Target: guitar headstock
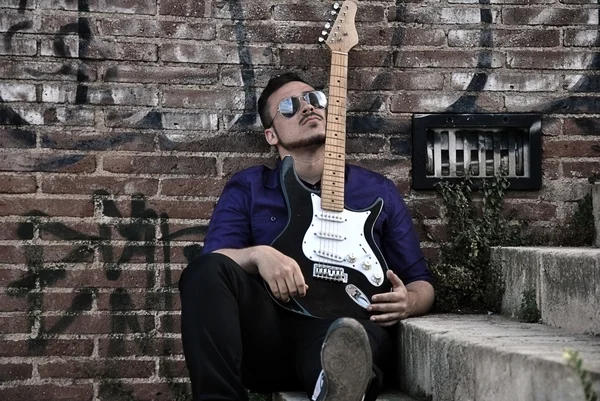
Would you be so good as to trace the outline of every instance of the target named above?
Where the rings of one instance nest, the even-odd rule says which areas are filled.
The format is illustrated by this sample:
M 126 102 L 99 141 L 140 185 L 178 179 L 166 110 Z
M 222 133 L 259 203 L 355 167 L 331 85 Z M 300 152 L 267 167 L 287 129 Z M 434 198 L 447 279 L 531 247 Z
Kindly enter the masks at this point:
M 332 12 L 331 10 L 332 15 L 337 15 L 336 19 L 331 27 L 329 23 L 325 25 L 326 29 L 332 28 L 329 32 L 323 30 L 323 35 L 327 37 L 321 37 L 320 41 L 326 43 L 332 51 L 337 51 L 346 53 L 354 46 L 358 43 L 358 36 L 355 25 L 355 19 L 357 8 L 355 1 L 347 0 L 341 6 L 337 3 L 335 3 Z

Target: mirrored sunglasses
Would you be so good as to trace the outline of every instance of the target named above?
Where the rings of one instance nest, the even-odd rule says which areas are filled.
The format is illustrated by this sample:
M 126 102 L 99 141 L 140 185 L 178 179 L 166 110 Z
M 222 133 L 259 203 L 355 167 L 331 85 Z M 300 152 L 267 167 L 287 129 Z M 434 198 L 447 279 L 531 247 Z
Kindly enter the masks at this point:
M 304 92 L 302 95 L 290 97 L 284 99 L 280 102 L 278 107 L 278 111 L 282 116 L 286 118 L 290 118 L 294 116 L 301 108 L 301 98 L 307 103 L 318 109 L 324 109 L 327 105 L 327 97 L 323 92 L 319 91 L 311 91 L 309 92 Z

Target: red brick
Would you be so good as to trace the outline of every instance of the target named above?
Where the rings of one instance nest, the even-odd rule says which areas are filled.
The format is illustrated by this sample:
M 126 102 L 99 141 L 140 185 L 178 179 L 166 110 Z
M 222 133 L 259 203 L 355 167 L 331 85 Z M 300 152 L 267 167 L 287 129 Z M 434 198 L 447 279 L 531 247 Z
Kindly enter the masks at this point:
M 564 135 L 587 135 L 600 136 L 600 119 L 596 118 L 565 118 L 564 123 Z
M 105 150 L 116 151 L 120 150 L 141 151 L 154 151 L 154 136 L 147 134 L 140 134 L 133 132 L 105 132 L 99 133 L 95 131 L 91 132 L 81 131 L 82 132 L 72 131 L 66 132 L 62 131 L 55 131 L 44 134 L 41 139 L 41 146 L 45 148 L 62 149 L 85 151 L 100 151 Z
M 219 152 L 262 153 L 267 153 L 270 149 L 270 145 L 266 142 L 263 132 L 236 132 L 213 135 L 187 135 L 182 138 L 172 139 L 167 135 L 159 135 L 159 146 L 161 150 L 178 150 L 190 152 L 198 152 L 213 151 L 217 148 Z
M 231 4 L 231 3 L 219 1 L 220 2 L 213 2 L 212 16 L 217 19 L 238 20 L 243 20 L 247 21 L 252 20 L 266 20 L 271 19 L 273 5 L 265 2 L 246 1 L 242 4 L 238 3 Z
M 514 214 L 514 218 L 518 220 L 533 220 L 550 221 L 556 219 L 557 206 L 551 203 L 540 201 L 536 201 L 535 203 L 525 202 L 518 200 L 509 199 L 505 201 L 503 215 L 506 216 Z
M 443 29 L 439 29 L 434 27 L 425 28 L 397 27 L 393 29 L 379 26 L 361 25 L 358 29 L 359 45 L 387 46 L 443 46 L 446 42 L 446 35 Z
M 105 41 L 96 39 L 91 41 L 88 49 L 84 57 L 88 59 L 105 60 L 117 60 L 144 61 L 153 62 L 157 61 L 157 45 L 146 43 L 138 43 L 108 40 Z M 67 47 L 68 53 L 63 55 L 55 48 L 53 39 L 41 39 L 41 56 L 57 57 L 80 58 L 78 47 L 75 43 L 71 46 Z
M 22 277 L 25 272 L 24 270 L 16 269 L 0 269 L 0 287 L 7 287 L 18 281 Z
M 442 207 L 438 199 L 413 199 L 407 203 L 413 217 L 420 216 L 427 219 L 436 219 L 441 218 L 441 213 Z
M 527 47 L 531 48 L 544 47 L 554 47 L 559 46 L 561 33 L 558 29 L 552 30 L 548 29 L 540 30 L 529 29 L 515 30 L 492 29 L 490 39 L 495 47 Z M 487 39 L 487 33 L 480 29 L 472 29 L 470 30 L 450 30 L 448 34 L 448 45 L 452 47 L 482 47 Z
M 464 103 L 473 103 L 472 110 L 464 110 L 464 112 L 470 111 L 473 112 L 477 110 L 484 110 L 488 112 L 502 112 L 504 105 L 504 99 L 502 95 L 493 93 L 483 93 L 475 95 L 470 94 L 461 96 L 460 93 L 449 95 L 429 93 L 423 93 L 419 94 L 408 94 L 392 96 L 390 108 L 393 113 L 410 113 L 445 112 L 449 108 L 457 103 L 459 100 Z
M 331 60 L 331 56 L 329 51 L 325 49 L 280 49 L 280 64 L 284 66 L 305 67 L 314 67 L 329 68 Z M 392 55 L 390 51 L 368 50 L 354 50 L 349 53 L 349 65 L 356 67 L 389 67 L 392 62 Z
M 31 302 L 27 294 L 9 293 L 11 294 L 0 293 L 0 312 L 20 312 L 27 311 L 31 304 Z
M 0 171 L 34 171 L 71 173 L 82 172 L 92 172 L 96 169 L 95 157 L 90 155 L 78 154 L 63 155 L 57 154 L 23 154 L 17 153 L 15 154 L 4 154 L 0 160 Z
M 381 90 L 428 90 L 443 89 L 444 77 L 441 73 L 402 72 L 358 70 L 354 69 L 349 71 L 348 84 L 349 89 L 354 90 L 366 91 Z
M 84 263 L 93 261 L 94 255 L 93 251 L 89 246 L 83 245 L 53 245 L 51 246 L 43 246 L 35 247 L 35 252 L 43 252 L 41 257 L 43 262 L 49 263 L 58 262 Z M 0 254 L 3 258 L 5 263 L 26 263 L 28 259 L 27 256 L 29 252 L 34 252 L 34 248 L 30 246 L 22 246 L 0 245 Z
M 15 222 L 0 222 L 0 240 L 28 240 L 33 238 L 33 230 L 34 228 L 32 223 L 24 222 L 19 223 Z
M 184 360 L 163 360 L 160 365 L 159 376 L 171 378 L 177 377 L 181 378 L 185 378 L 189 377 L 189 373 L 187 369 L 186 364 Z
M 106 191 L 112 195 L 128 195 L 141 194 L 145 196 L 152 196 L 156 194 L 158 189 L 158 180 L 153 179 L 129 177 L 80 176 L 62 175 L 58 176 L 44 177 L 42 181 L 42 192 L 58 194 L 92 194 L 98 191 Z
M 88 269 L 84 270 L 70 270 L 66 271 L 64 277 L 60 279 L 57 283 L 52 286 L 54 288 L 81 288 L 85 287 L 102 289 L 103 288 L 147 288 L 149 275 L 153 277 L 153 273 L 141 270 L 109 270 Z M 115 254 L 115 260 L 118 260 L 120 254 Z
M 236 25 L 224 25 L 219 32 L 219 38 L 232 42 L 245 42 L 258 43 L 262 42 L 273 43 L 284 43 L 299 44 L 303 43 L 310 44 L 318 43 L 318 39 L 323 30 L 322 25 L 318 26 L 289 26 L 284 29 L 275 25 L 246 25 L 242 30 Z
M 317 21 L 325 23 L 331 16 L 330 12 L 334 9 L 330 4 L 321 4 L 315 7 L 308 7 L 304 4 L 298 4 L 283 4 L 275 5 L 273 12 L 275 20 L 292 21 Z M 374 22 L 383 21 L 385 17 L 385 9 L 381 6 L 369 5 L 369 7 L 360 8 L 360 12 L 356 12 L 356 22 Z
M 32 318 L 28 316 L 21 314 L 13 314 L 10 316 L 0 316 L 0 334 L 30 333 L 31 329 Z
M 600 163 L 596 160 L 587 162 L 567 161 L 562 162 L 563 169 L 563 173 L 564 177 L 571 178 L 588 178 L 595 174 L 600 174 Z
M 426 50 L 418 51 L 404 50 L 395 53 L 394 67 L 420 68 L 429 67 L 466 68 L 487 67 L 496 68 L 504 67 L 504 55 L 499 52 L 491 52 L 489 56 L 482 65 L 481 51 L 460 51 Z
M 29 56 L 35 56 L 37 52 L 37 43 L 36 39 L 18 37 L 14 38 L 10 41 L 11 46 L 9 48 L 6 44 L 6 41 L 0 41 L 0 55 L 6 55 Z
M 76 316 L 66 325 L 62 324 L 59 326 L 56 325 L 64 319 L 62 316 L 46 316 L 42 318 L 42 322 L 43 332 L 52 332 L 53 328 L 60 327 L 60 334 L 109 334 L 132 333 L 139 334 L 148 332 L 154 328 L 154 317 L 147 315 L 119 315 L 99 314 L 97 315 L 80 315 Z
M 208 64 L 239 64 L 245 60 L 240 60 L 240 53 L 237 45 L 223 45 L 217 46 L 206 44 L 200 42 L 196 44 L 182 43 L 181 44 L 167 43 L 160 46 L 160 60 L 167 62 L 193 63 Z M 272 47 L 258 46 L 247 46 L 248 54 L 254 65 L 272 65 L 274 61 L 274 55 Z
M 596 10 L 587 8 L 581 9 L 575 9 L 559 8 L 554 6 L 551 13 L 547 13 L 548 7 L 536 8 L 512 7 L 506 7 L 502 9 L 502 23 L 509 25 L 534 25 L 555 26 L 578 25 L 582 24 L 587 26 L 594 18 L 598 19 Z
M 41 309 L 46 312 L 53 311 L 74 311 L 72 312 L 90 311 L 92 307 L 92 293 L 79 291 L 77 292 L 72 291 L 69 293 L 58 293 L 48 292 L 43 294 L 43 305 Z
M 200 0 L 162 0 L 160 3 L 159 13 L 163 15 L 174 15 L 178 16 L 199 17 L 205 17 L 205 2 Z
M 229 177 L 235 173 L 252 166 L 261 165 L 265 165 L 272 168 L 276 165 L 276 159 L 272 157 L 265 158 L 251 157 L 240 157 L 236 158 L 225 158 L 223 164 L 223 172 L 226 177 Z
M 92 401 L 94 394 L 93 385 L 91 384 L 73 385 L 67 385 L 63 384 L 59 385 L 48 384 L 38 385 L 20 385 L 16 387 L 4 387 L 0 388 L 0 399 L 7 400 L 33 400 L 56 401 L 74 400 L 81 401 Z
M 169 201 L 153 200 L 148 202 L 149 208 L 156 210 L 161 214 L 166 214 L 169 218 L 182 219 L 207 219 L 211 217 L 215 203 L 208 201 L 188 201 L 184 200 L 176 201 Z
M 600 156 L 600 152 L 592 149 L 592 145 L 599 145 L 597 140 L 571 140 L 566 140 L 544 141 L 543 148 L 543 154 L 545 158 L 564 157 L 593 157 L 597 158 Z
M 100 377 L 105 378 L 147 378 L 153 375 L 154 371 L 154 361 L 120 360 L 106 359 L 101 360 L 87 361 L 74 361 L 62 362 L 40 363 L 37 368 L 41 378 L 75 378 L 75 379 Z
M 19 129 L 0 129 L 0 148 L 35 148 L 36 140 L 36 136 L 35 132 L 29 130 Z
M 542 171 L 544 179 L 555 180 L 561 177 L 560 172 L 560 162 L 557 160 L 550 159 L 542 161 Z
M 132 384 L 117 382 L 119 384 L 107 382 L 101 384 L 99 392 L 100 399 L 104 401 L 119 401 L 123 400 L 123 394 L 127 394 L 128 396 L 137 401 L 171 401 L 179 398 L 183 394 L 191 394 L 190 385 L 186 383 L 152 383 Z
M 399 177 L 408 176 L 409 169 L 411 168 L 411 160 L 389 159 L 385 158 L 377 159 L 357 159 L 347 158 L 347 161 L 352 164 L 360 166 L 384 175 L 391 179 Z
M 510 68 L 523 69 L 543 69 L 574 70 L 587 69 L 591 66 L 589 64 L 592 58 L 592 54 L 584 52 L 567 51 L 569 52 L 546 50 L 532 50 L 508 51 L 506 55 L 507 64 Z
M 157 311 L 176 311 L 181 309 L 181 307 L 178 293 L 155 292 L 149 292 L 135 293 L 131 292 L 127 293 L 102 293 L 98 294 L 97 299 L 98 310 L 103 311 L 142 311 L 146 310 Z
M 0 340 L 0 357 L 41 357 L 58 356 L 62 357 L 85 356 L 91 356 L 93 349 L 93 339 L 86 340 L 76 339 L 63 340 L 51 339 L 37 339 L 35 340 L 19 340 L 15 341 L 7 340 Z
M 19 176 L 0 174 L 0 193 L 11 193 L 15 194 L 20 193 L 32 193 L 36 192 L 37 187 L 36 180 L 35 176 L 17 175 Z
M 162 286 L 166 288 L 177 288 L 181 275 L 183 271 L 184 270 L 176 269 L 170 269 L 172 270 L 162 272 Z
M 216 159 L 213 157 L 196 157 L 174 156 L 104 156 L 103 170 L 117 173 L 150 174 L 180 174 L 203 175 L 216 175 Z
M 139 65 L 112 65 L 107 68 L 103 75 L 103 80 L 107 82 L 124 82 L 147 83 L 158 84 L 156 83 L 212 85 L 216 83 L 218 79 L 218 72 L 216 66 L 204 66 L 200 65 L 194 68 L 164 66 L 158 67 Z
M 244 92 L 228 92 L 221 90 L 217 91 L 213 91 L 190 89 L 168 89 L 163 92 L 163 105 L 167 107 L 182 108 L 207 109 L 216 109 L 243 110 L 245 105 L 245 96 Z
M 160 316 L 161 332 L 166 333 L 181 333 L 181 315 L 176 315 L 166 314 Z
M 170 338 L 156 338 L 139 340 L 105 339 L 99 339 L 98 351 L 99 357 L 114 357 L 137 356 L 141 355 L 148 356 L 170 356 L 183 354 L 182 342 L 178 339 Z
M 204 178 L 193 178 L 185 179 L 181 178 L 167 179 L 162 180 L 161 189 L 161 194 L 168 196 L 219 196 L 223 189 L 225 184 L 225 180 L 217 178 L 208 177 Z
M 31 378 L 33 368 L 31 364 L 19 363 L 10 363 L 6 364 L 0 364 L 0 382 L 12 381 L 19 380 L 23 380 Z

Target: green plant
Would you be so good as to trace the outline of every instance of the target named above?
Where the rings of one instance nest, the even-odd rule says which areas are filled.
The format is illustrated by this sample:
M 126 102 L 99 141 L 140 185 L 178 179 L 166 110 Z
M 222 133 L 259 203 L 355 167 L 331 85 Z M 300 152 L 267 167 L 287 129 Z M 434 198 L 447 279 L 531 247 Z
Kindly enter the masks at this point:
M 577 202 L 577 207 L 569 223 L 568 223 L 561 242 L 561 245 L 566 246 L 590 246 L 593 244 L 595 231 L 593 209 L 592 195 L 589 193 Z
M 537 305 L 536 296 L 536 288 L 524 291 L 522 295 L 521 305 L 519 310 L 518 317 L 520 321 L 528 323 L 536 323 L 540 321 L 541 315 Z
M 567 349 L 563 355 L 567 361 L 569 365 L 574 369 L 582 384 L 585 396 L 585 401 L 598 401 L 598 397 L 597 393 L 593 390 L 593 383 L 589 376 L 588 372 L 583 368 L 583 360 L 580 356 L 578 351 Z
M 476 208 L 473 198 L 473 183 L 468 176 L 457 183 L 441 182 L 439 188 L 442 197 L 448 231 L 449 240 L 441 245 L 441 263 L 432 266 L 432 271 L 436 280 L 436 299 L 435 310 L 442 312 L 450 312 L 469 311 L 473 312 L 490 311 L 499 311 L 503 293 L 503 283 L 499 267 L 493 264 L 490 259 L 490 247 L 501 245 L 519 245 L 521 242 L 519 233 L 520 225 L 512 223 L 502 215 L 505 194 L 509 184 L 505 177 L 499 175 L 483 181 L 480 208 Z
M 248 392 L 249 400 L 250 401 L 268 401 L 271 397 L 271 395 L 269 394 L 263 394 Z

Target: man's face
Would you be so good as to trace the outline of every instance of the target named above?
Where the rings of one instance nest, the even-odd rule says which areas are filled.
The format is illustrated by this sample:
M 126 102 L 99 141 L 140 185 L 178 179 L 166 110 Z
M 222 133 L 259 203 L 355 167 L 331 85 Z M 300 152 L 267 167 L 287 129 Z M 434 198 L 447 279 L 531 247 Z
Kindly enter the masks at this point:
M 286 84 L 273 93 L 269 98 L 268 103 L 269 112 L 272 119 L 271 127 L 265 130 L 265 137 L 269 143 L 285 150 L 290 151 L 305 148 L 316 148 L 325 143 L 325 129 L 326 125 L 325 110 L 316 108 L 305 101 L 301 96 L 304 93 L 315 89 L 302 82 L 291 82 Z M 279 104 L 283 99 L 295 96 L 299 97 L 300 105 L 298 112 L 291 117 L 287 118 L 281 115 L 278 111 Z

